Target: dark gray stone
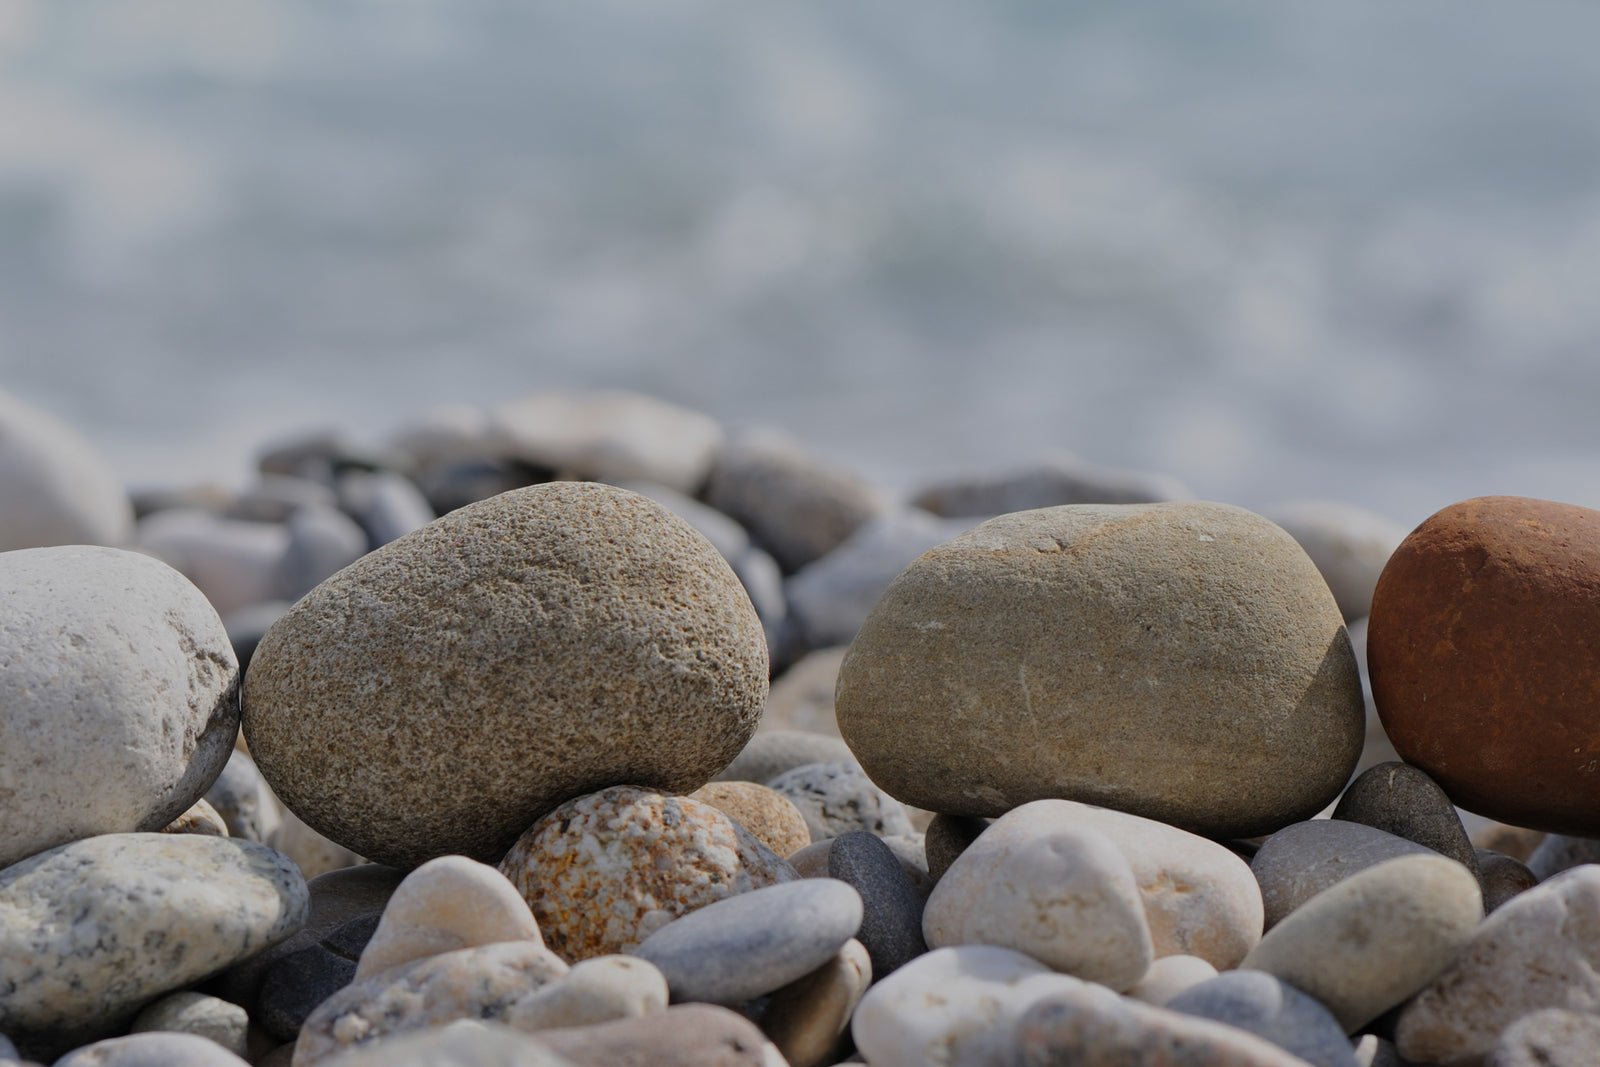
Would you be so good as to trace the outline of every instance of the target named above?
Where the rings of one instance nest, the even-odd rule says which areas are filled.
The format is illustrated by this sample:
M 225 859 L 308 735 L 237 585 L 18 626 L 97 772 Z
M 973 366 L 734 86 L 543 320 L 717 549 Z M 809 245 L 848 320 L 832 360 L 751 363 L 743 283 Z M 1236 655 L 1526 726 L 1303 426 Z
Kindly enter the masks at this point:
M 1318 893 L 1367 868 L 1404 855 L 1435 855 L 1431 849 L 1374 827 L 1343 820 L 1317 819 L 1288 825 L 1267 839 L 1260 847 L 1250 863 L 1262 891 L 1266 927 L 1268 931 L 1292 911 Z
M 796 767 L 768 781 L 766 785 L 789 799 L 802 812 L 814 842 L 837 836 L 851 830 L 865 830 L 882 837 L 913 832 L 903 805 L 874 784 L 855 760 L 841 760 Z
M 944 517 L 987 517 L 1011 512 L 1071 504 L 1125 504 L 1190 499 L 1193 493 L 1172 476 L 1094 465 L 1072 456 L 1057 456 L 1046 459 L 1031 467 L 1002 473 L 961 476 L 921 488 L 912 499 L 912 505 Z
M 1439 785 L 1422 770 L 1401 762 L 1386 762 L 1369 768 L 1348 787 L 1335 808 L 1332 818 L 1371 826 L 1422 845 L 1461 863 L 1481 879 L 1473 846 L 1450 799 Z
M 834 839 L 828 854 L 828 875 L 855 888 L 863 900 L 863 922 L 855 936 L 865 947 L 871 960 L 874 979 L 881 979 L 927 950 L 922 930 L 923 901 L 892 848 L 878 837 L 865 831 L 848 831 Z
M 376 929 L 380 915 L 367 915 L 342 924 L 316 943 L 297 950 L 278 960 L 265 974 L 256 1011 L 252 1013 L 257 1023 L 273 1037 L 285 1042 L 295 1040 L 304 1022 L 323 1001 L 351 983 L 362 951 Z
M 853 887 L 832 879 L 805 879 L 736 894 L 687 914 L 656 931 L 631 953 L 657 966 L 666 978 L 673 1001 L 736 1005 L 776 990 L 825 964 L 860 928 L 863 916 L 863 900 Z
M 1484 896 L 1486 913 L 1491 912 L 1520 893 L 1538 884 L 1539 879 L 1528 866 L 1509 856 L 1492 850 L 1478 849 L 1476 853 Z
M 989 825 L 989 820 L 981 817 L 953 815 L 941 813 L 935 815 L 926 828 L 924 842 L 929 876 L 936 884 L 950 866 Z
M 1272 975 L 1259 971 L 1235 970 L 1192 986 L 1165 1003 L 1166 1009 L 1216 1021 L 1248 1031 L 1288 1051 L 1316 1067 L 1358 1067 L 1358 1062 L 1342 1026 L 1318 1000 L 1298 991 Z
M 772 730 L 757 733 L 739 754 L 714 780 L 721 781 L 748 781 L 763 784 L 794 768 L 815 763 L 853 759 L 849 747 L 839 737 L 796 730 Z

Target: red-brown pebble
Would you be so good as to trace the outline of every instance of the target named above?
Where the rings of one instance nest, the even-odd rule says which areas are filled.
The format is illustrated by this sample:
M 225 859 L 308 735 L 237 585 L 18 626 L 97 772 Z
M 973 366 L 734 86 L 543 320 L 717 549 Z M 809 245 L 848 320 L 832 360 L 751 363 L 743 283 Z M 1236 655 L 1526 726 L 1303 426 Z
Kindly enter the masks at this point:
M 1547 501 L 1514 497 L 1483 497 L 1455 504 L 1435 514 L 1409 535 L 1392 557 L 1378 582 L 1369 624 L 1368 655 L 1374 697 L 1385 728 L 1400 756 L 1430 774 L 1458 805 L 1506 823 L 1575 835 L 1600 834 L 1600 511 Z

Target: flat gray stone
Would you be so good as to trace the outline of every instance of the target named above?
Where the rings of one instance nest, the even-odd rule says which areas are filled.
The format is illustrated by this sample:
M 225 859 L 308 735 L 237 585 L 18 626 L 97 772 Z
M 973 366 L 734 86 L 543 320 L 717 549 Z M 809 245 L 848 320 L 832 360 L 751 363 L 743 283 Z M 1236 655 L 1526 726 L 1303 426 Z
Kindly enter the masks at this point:
M 834 838 L 828 854 L 828 875 L 855 888 L 862 898 L 864 915 L 860 929 L 855 935 L 869 954 L 872 975 L 883 978 L 928 949 L 922 933 L 923 901 L 892 848 L 883 839 L 865 831 L 848 831 Z
M 1322 819 L 1292 824 L 1272 835 L 1259 848 L 1249 864 L 1261 888 L 1265 930 L 1269 930 L 1312 897 L 1352 875 L 1383 862 L 1405 855 L 1438 855 L 1433 850 L 1387 832 L 1359 823 L 1340 820 Z
M 1256 971 L 1230 971 L 1184 990 L 1161 1005 L 1168 1009 L 1234 1026 L 1265 1039 L 1317 1067 L 1358 1067 L 1356 1057 L 1341 1025 L 1321 1003 L 1271 975 Z
M 256 1023 L 277 1041 L 293 1042 L 305 1022 L 320 1004 L 355 981 L 359 958 L 376 929 L 379 919 L 376 914 L 350 920 L 324 936 L 316 943 L 298 949 L 276 960 L 265 973 L 252 1015 Z
M 398 472 L 388 470 L 362 471 L 345 472 L 339 478 L 337 486 L 340 506 L 358 522 L 367 547 L 377 548 L 421 528 L 436 517 L 433 508 L 416 484 Z
M 150 1032 L 103 1040 L 77 1050 L 56 1062 L 56 1067 L 247 1067 L 247 1061 L 208 1038 L 186 1033 Z
M 237 662 L 220 619 L 198 590 L 173 568 L 141 554 L 110 548 L 67 546 L 0 553 L 0 599 L 5 603 L 5 625 L 0 630 L 0 790 L 5 812 L 0 824 L 0 868 L 71 841 L 102 834 L 160 830 L 199 801 L 228 759 L 238 729 Z
M 764 784 L 792 769 L 810 764 L 854 760 L 849 748 L 839 737 L 795 730 L 775 730 L 757 733 L 727 767 L 716 776 L 717 781 L 748 781 Z
M 854 760 L 807 764 L 794 768 L 768 781 L 767 786 L 786 797 L 801 811 L 814 843 L 853 830 L 865 830 L 880 836 L 902 835 L 913 830 L 904 806 L 873 783 Z
M 863 912 L 861 897 L 852 886 L 830 879 L 806 879 L 734 895 L 690 913 L 659 929 L 632 952 L 657 966 L 666 977 L 673 1000 L 736 1005 L 778 989 L 825 964 L 861 927 Z
M 1345 791 L 1332 814 L 1333 819 L 1359 823 L 1379 829 L 1424 846 L 1461 863 L 1481 879 L 1474 848 L 1450 799 L 1439 785 L 1422 770 L 1399 761 L 1390 761 L 1371 767 L 1358 776 Z
M 333 506 L 304 507 L 289 518 L 285 525 L 289 533 L 288 543 L 280 564 L 277 594 L 274 599 L 292 603 L 339 570 L 358 559 L 368 551 L 369 539 L 363 528 L 343 512 Z

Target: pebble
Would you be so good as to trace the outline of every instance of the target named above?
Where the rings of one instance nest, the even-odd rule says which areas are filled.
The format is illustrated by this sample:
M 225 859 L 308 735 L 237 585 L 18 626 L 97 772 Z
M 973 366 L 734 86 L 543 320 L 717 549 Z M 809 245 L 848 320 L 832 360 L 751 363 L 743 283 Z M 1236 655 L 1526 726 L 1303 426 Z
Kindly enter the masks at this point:
M 131 538 L 133 514 L 127 493 L 109 462 L 76 431 L 53 416 L 28 405 L 8 393 L 0 392 L 0 498 L 7 502 L 0 517 L 0 552 L 60 545 L 124 545 Z
M 1528 868 L 1537 880 L 1544 881 L 1561 872 L 1583 864 L 1600 863 L 1600 840 L 1553 833 L 1546 836 L 1532 852 L 1526 862 Z
M 1408 1067 L 1400 1058 L 1392 1042 L 1374 1034 L 1368 1033 L 1360 1037 L 1353 1046 L 1358 1067 Z
M 472 1020 L 459 1020 L 443 1026 L 395 1036 L 340 1055 L 332 1062 L 339 1067 L 574 1067 L 571 1061 L 551 1051 L 535 1039 L 503 1025 Z M 269 1067 L 269 1061 L 263 1060 L 256 1067 Z
M 1585 865 L 1565 872 L 1515 897 L 1486 918 L 1451 966 L 1404 1008 L 1395 1026 L 1395 1044 L 1404 1059 L 1419 1063 L 1477 1063 L 1490 1054 L 1503 1031 L 1521 1017 L 1544 1008 L 1564 1008 L 1588 1013 L 1600 1000 L 1600 866 Z
M 1588 1012 L 1552 1008 L 1534 1012 L 1520 1018 L 1503 1032 L 1486 1062 L 1486 1067 L 1593 1067 L 1600 1055 L 1600 1017 Z
M 635 787 L 614 787 L 567 802 L 534 824 L 505 857 L 499 867 L 529 902 L 547 945 L 569 963 L 595 956 L 627 952 L 669 922 L 723 898 L 796 879 L 794 869 L 721 811 L 685 797 L 671 797 Z
M 821 966 L 862 928 L 863 899 L 851 885 L 832 879 L 804 879 L 730 896 L 683 916 L 655 931 L 633 950 L 633 954 L 656 965 L 665 976 L 674 1002 L 695 1001 L 735 1006 L 772 992 Z
M 1139 505 L 1079 505 L 999 516 L 925 554 L 902 573 L 873 609 L 840 670 L 836 707 L 841 733 L 872 778 L 904 803 L 953 814 L 997 815 L 1036 798 L 1055 797 L 1105 804 L 1217 838 L 1256 836 L 1309 817 L 1335 799 L 1358 760 L 1365 732 L 1360 676 L 1339 611 L 1315 567 L 1289 535 L 1257 515 L 1229 505 L 1189 502 Z
M 792 769 L 810 764 L 854 760 L 854 756 L 842 739 L 799 731 L 780 730 L 756 733 L 744 748 L 715 778 L 719 781 L 750 781 L 764 784 Z
M 328 485 L 320 481 L 288 474 L 264 474 L 251 486 L 239 492 L 221 510 L 227 517 L 266 523 L 282 523 L 301 510 L 308 508 L 337 508 L 337 497 Z
M 922 930 L 924 903 L 891 847 L 876 835 L 863 831 L 849 831 L 835 838 L 828 854 L 827 875 L 854 887 L 863 902 L 863 919 L 855 936 L 868 952 L 871 962 L 871 972 L 879 978 L 887 976 L 912 959 L 928 951 Z
M 179 992 L 163 997 L 143 1009 L 135 1018 L 130 1029 L 134 1033 L 156 1031 L 185 1033 L 208 1039 L 240 1057 L 246 1056 L 248 1017 L 244 1008 L 216 997 L 194 992 Z
M 183 833 L 225 837 L 230 836 L 226 825 L 220 815 L 203 797 L 196 802 L 176 819 L 159 831 L 163 833 Z
M 778 855 L 786 857 L 811 844 L 811 835 L 805 817 L 789 799 L 773 790 L 757 783 L 744 781 L 711 782 L 690 794 L 690 798 L 715 807 L 737 822 Z
M 219 617 L 194 586 L 169 567 L 147 556 L 114 548 L 67 546 L 0 553 L 0 598 L 5 602 L 6 622 L 0 633 L 0 791 L 8 798 L 0 828 L 0 868 L 68 842 L 101 834 L 161 830 L 197 802 L 228 759 L 238 727 L 237 664 Z
M 1423 771 L 1400 762 L 1386 762 L 1366 770 L 1348 787 L 1332 813 L 1332 819 L 1359 823 L 1379 829 L 1424 846 L 1457 861 L 1478 875 L 1475 850 L 1450 799 L 1440 787 Z
M 362 981 L 386 969 L 442 953 L 494 943 L 525 940 L 544 945 L 538 926 L 522 894 L 497 868 L 461 856 L 445 856 L 428 861 L 408 874 L 390 897 L 370 941 L 362 951 L 353 981 Z
M 138 1007 L 163 993 L 181 988 L 288 937 L 305 921 L 308 892 L 298 873 L 283 857 L 256 843 L 198 835 L 116 834 L 87 839 L 43 853 L 0 871 L 0 988 L 10 991 L 0 1001 L 0 1032 L 65 1031 L 130 1017 Z
M 590 958 L 573 965 L 566 974 L 512 1005 L 505 1014 L 505 1023 L 519 1030 L 529 1032 L 555 1028 L 591 1025 L 621 1019 L 657 1015 L 668 1009 L 669 989 L 666 978 L 657 967 L 645 960 L 631 956 L 613 955 Z
M 990 825 L 990 820 L 980 817 L 952 815 L 940 813 L 931 821 L 925 833 L 924 844 L 929 877 L 937 884 L 949 867 Z
M 361 557 L 369 548 L 368 535 L 351 517 L 333 507 L 310 507 L 300 509 L 285 522 L 289 540 L 280 561 L 274 601 L 294 602 L 338 571 Z
M 1156 958 L 1139 981 L 1127 991 L 1126 996 L 1160 1007 L 1185 990 L 1216 977 L 1219 971 L 1210 963 L 1198 957 L 1181 954 Z
M 155 513 L 138 523 L 136 546 L 184 574 L 204 595 L 219 615 L 227 615 L 250 605 L 280 598 L 282 568 L 291 535 L 283 524 L 229 519 L 201 510 L 169 510 Z
M 1484 912 L 1477 878 L 1456 862 L 1429 852 L 1393 859 L 1361 871 L 1313 897 L 1266 934 L 1240 967 L 1268 972 L 1322 1001 L 1349 1034 L 1416 994 L 1445 971 L 1473 938 Z
M 834 1062 L 856 1006 L 874 980 L 874 971 L 867 949 L 859 940 L 851 939 L 823 966 L 773 993 L 760 1019 L 760 1026 L 791 1067 L 820 1067 Z
M 1383 516 L 1346 503 L 1322 500 L 1299 500 L 1262 508 L 1262 514 L 1292 535 L 1319 569 L 1347 621 L 1366 617 L 1370 611 L 1374 589 L 1386 563 L 1407 534 L 1408 528 Z
M 689 792 L 728 764 L 754 733 L 767 690 L 767 658 L 761 624 L 731 569 L 697 533 L 658 505 L 625 490 L 590 483 L 548 483 L 469 505 L 367 555 L 318 587 L 272 627 L 257 650 L 244 686 L 244 730 L 254 759 L 281 800 L 311 827 L 363 856 L 405 868 L 446 853 L 497 861 L 528 826 L 553 807 L 609 779 Z
M 1185 485 L 1170 476 L 1092 464 L 1072 455 L 1055 455 L 1023 469 L 996 473 L 962 475 L 921 488 L 911 498 L 912 505 L 944 517 L 989 517 L 1013 512 L 1074 504 L 1131 504 L 1185 500 L 1193 497 Z
M 840 666 L 848 647 L 836 646 L 810 652 L 776 679 L 772 684 L 759 733 L 777 730 L 793 730 L 839 737 L 835 713 L 834 691 Z
M 1492 822 L 1488 822 L 1471 835 L 1474 846 L 1479 849 L 1491 850 L 1505 854 L 1523 863 L 1527 863 L 1533 852 L 1546 836 L 1546 832 Z
M 277 1041 L 293 1042 L 306 1021 L 320 1004 L 356 980 L 357 963 L 378 925 L 378 915 L 369 915 L 349 920 L 313 942 L 276 960 L 265 972 L 255 1002 L 254 1020 Z
M 1075 989 L 1054 994 L 1033 1003 L 1018 1021 L 1010 1063 L 1023 1067 L 1045 1067 L 1056 1064 L 1169 1064 L 1180 1067 L 1306 1067 L 1306 1062 L 1281 1048 L 1239 1028 L 1145 1004 L 1091 984 L 1081 984 Z
M 711 506 L 741 523 L 762 547 L 771 554 L 785 573 L 792 573 L 833 551 L 886 505 L 880 493 L 850 473 L 820 465 L 794 442 L 769 432 L 741 435 L 726 442 L 716 451 L 703 496 Z
M 1501 853 L 1481 849 L 1476 851 L 1481 885 L 1484 889 L 1485 912 L 1492 912 L 1518 894 L 1538 884 L 1540 879 L 1527 865 Z
M 883 836 L 879 839 L 890 848 L 920 899 L 925 901 L 932 891 L 933 882 L 928 873 L 924 833 L 918 832 L 903 834 L 894 834 Z
M 1268 973 L 1232 970 L 1182 991 L 1162 1005 L 1168 1009 L 1237 1027 L 1280 1047 L 1316 1067 L 1358 1067 L 1355 1054 L 1342 1026 L 1321 1003 Z
M 910 820 L 903 806 L 876 785 L 853 759 L 804 765 L 784 772 L 770 780 L 768 786 L 791 801 L 803 816 L 813 841 L 820 841 L 853 830 L 864 830 L 882 836 L 912 833 Z
M 222 819 L 229 836 L 260 843 L 268 843 L 279 827 L 282 817 L 275 798 L 249 756 L 236 748 L 230 753 L 220 774 L 207 791 L 204 798 Z
M 929 897 L 922 922 L 927 945 L 937 948 L 976 944 L 999 946 L 1023 952 L 1059 971 L 1121 991 L 1130 988 L 1143 976 L 1153 958 L 1151 936 L 1138 886 L 1126 858 L 1106 836 L 1086 826 L 1042 824 L 1023 810 L 1002 818 L 951 866 Z
M 371 1044 L 387 1036 L 437 1026 L 459 1019 L 501 1020 L 517 1001 L 567 973 L 567 965 L 542 946 L 530 941 L 514 941 L 463 949 L 421 959 L 383 972 L 334 993 L 313 1011 L 300 1030 L 293 1056 L 294 1067 L 307 1067 L 343 1051 Z
M 436 517 L 433 509 L 421 491 L 408 477 L 391 470 L 351 470 L 340 475 L 337 482 L 337 492 L 341 507 L 358 523 L 366 547 L 377 548 L 421 528 Z
M 1369 623 L 1368 654 L 1374 697 L 1385 728 L 1401 758 L 1430 774 L 1458 806 L 1502 822 L 1580 836 L 1600 833 L 1600 740 L 1591 729 L 1600 707 L 1600 664 L 1586 642 L 1572 639 L 1592 628 L 1600 576 L 1600 511 L 1522 497 L 1482 497 L 1451 505 L 1424 521 L 1395 551 L 1378 584 Z
M 855 1043 L 872 1067 L 925 1067 L 929 1064 L 955 1065 L 1001 1063 L 1016 1023 L 1034 1003 L 1053 994 L 1078 990 L 1085 984 L 1021 953 L 991 945 L 969 945 L 933 950 L 871 986 L 855 1011 L 851 1028 Z
M 1355 822 L 1328 819 L 1308 821 L 1287 826 L 1264 841 L 1249 864 L 1259 884 L 1264 906 L 1265 929 L 1270 930 L 1304 903 L 1331 886 L 1377 864 L 1402 856 L 1436 854 L 1430 849 L 1387 832 Z
M 725 1008 L 704 1004 L 687 1004 L 668 1008 L 664 1013 L 644 1018 L 620 1020 L 599 1025 L 540 1032 L 539 1041 L 579 1067 L 786 1067 L 781 1054 L 751 1021 Z
M 364 859 L 353 851 L 334 841 L 308 826 L 294 812 L 280 806 L 280 822 L 268 843 L 293 861 L 308 881 L 325 873 L 363 863 Z
M 247 1061 L 207 1037 L 184 1033 L 150 1032 L 102 1040 L 79 1049 L 56 1061 L 56 1067 L 245 1067 Z

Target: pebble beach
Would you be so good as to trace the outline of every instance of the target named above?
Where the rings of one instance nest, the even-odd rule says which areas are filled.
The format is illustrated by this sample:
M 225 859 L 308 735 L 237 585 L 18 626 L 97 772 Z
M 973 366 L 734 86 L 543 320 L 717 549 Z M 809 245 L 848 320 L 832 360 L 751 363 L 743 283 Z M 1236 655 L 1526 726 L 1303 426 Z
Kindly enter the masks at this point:
M 769 431 L 731 432 L 707 415 L 636 392 L 541 391 L 486 409 L 443 406 L 368 444 L 334 431 L 263 443 L 249 486 L 176 484 L 128 492 L 74 427 L 0 396 L 0 586 L 0 1061 L 70 1067 L 780 1065 L 1117 1065 L 1121 1067 L 1563 1067 L 1600 1062 L 1600 649 L 1600 512 L 1542 499 L 1477 496 L 1446 507 L 1413 530 L 1334 500 L 1255 510 L 1196 498 L 1174 477 L 1052 458 L 930 482 L 901 498 Z

